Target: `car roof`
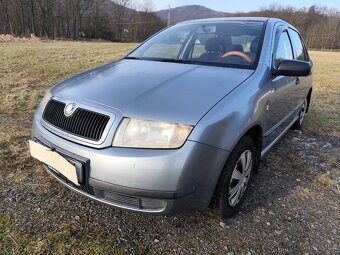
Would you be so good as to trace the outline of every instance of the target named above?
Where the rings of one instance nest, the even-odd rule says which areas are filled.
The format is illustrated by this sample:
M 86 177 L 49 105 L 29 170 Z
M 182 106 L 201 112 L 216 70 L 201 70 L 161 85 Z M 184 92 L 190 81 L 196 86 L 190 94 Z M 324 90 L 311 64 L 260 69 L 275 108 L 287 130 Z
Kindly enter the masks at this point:
M 282 21 L 280 22 L 286 23 L 288 23 L 280 19 L 275 18 L 263 17 L 222 17 L 220 18 L 212 18 L 200 19 L 185 21 L 178 23 L 179 24 L 197 23 L 212 22 L 234 21 L 252 21 L 257 22 L 255 21 L 262 22 L 268 22 L 269 20 L 273 22 Z

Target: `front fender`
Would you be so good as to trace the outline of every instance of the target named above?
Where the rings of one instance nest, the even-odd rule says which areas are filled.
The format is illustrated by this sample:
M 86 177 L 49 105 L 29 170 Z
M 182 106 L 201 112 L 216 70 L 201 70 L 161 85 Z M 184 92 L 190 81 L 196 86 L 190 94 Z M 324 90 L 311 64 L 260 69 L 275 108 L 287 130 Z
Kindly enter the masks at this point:
M 270 72 L 269 68 L 265 67 L 258 70 L 246 81 L 225 97 L 208 112 L 199 122 L 194 129 L 189 138 L 190 140 L 202 143 L 228 151 L 232 151 L 236 144 L 251 127 L 258 125 L 264 130 L 266 105 L 269 99 L 271 93 L 268 81 L 270 77 Z

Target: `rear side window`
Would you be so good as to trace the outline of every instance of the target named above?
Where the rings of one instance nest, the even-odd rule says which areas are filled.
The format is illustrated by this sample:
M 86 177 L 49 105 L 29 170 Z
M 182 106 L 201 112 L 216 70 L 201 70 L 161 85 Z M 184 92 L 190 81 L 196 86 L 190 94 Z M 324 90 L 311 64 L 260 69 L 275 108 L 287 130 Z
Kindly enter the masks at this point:
M 309 60 L 308 59 L 306 55 L 306 51 L 304 47 L 300 37 L 298 33 L 295 31 L 291 29 L 289 29 L 289 33 L 291 40 L 294 52 L 294 59 L 305 61 Z
M 293 54 L 289 37 L 286 30 L 282 32 L 277 36 L 279 37 L 276 46 L 277 44 L 274 54 L 275 68 L 278 68 L 279 64 L 282 60 L 292 60 L 293 58 Z

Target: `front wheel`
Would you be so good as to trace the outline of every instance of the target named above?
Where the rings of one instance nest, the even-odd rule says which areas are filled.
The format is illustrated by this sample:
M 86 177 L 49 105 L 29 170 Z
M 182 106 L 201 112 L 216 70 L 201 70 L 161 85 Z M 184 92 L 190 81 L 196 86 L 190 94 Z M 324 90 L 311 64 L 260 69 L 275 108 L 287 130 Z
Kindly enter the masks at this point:
M 256 147 L 252 138 L 247 136 L 242 138 L 230 155 L 223 170 L 218 183 L 218 201 L 221 212 L 223 218 L 228 218 L 236 214 L 240 209 L 240 207 L 244 199 L 252 173 L 256 165 L 258 159 L 255 157 L 258 157 Z

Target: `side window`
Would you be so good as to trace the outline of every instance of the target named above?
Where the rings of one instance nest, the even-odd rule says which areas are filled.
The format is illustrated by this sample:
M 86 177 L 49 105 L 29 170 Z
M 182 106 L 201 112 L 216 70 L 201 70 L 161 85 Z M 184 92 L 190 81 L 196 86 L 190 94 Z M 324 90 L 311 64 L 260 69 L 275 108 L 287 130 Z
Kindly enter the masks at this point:
M 294 51 L 294 59 L 305 61 L 307 61 L 308 60 L 306 55 L 305 50 L 300 37 L 299 34 L 295 31 L 291 29 L 289 29 L 289 33 L 293 47 Z
M 293 55 L 290 41 L 287 31 L 283 31 L 279 37 L 277 44 L 277 46 L 274 54 L 275 68 L 278 68 L 279 64 L 281 61 L 286 59 L 291 60 L 293 59 Z

